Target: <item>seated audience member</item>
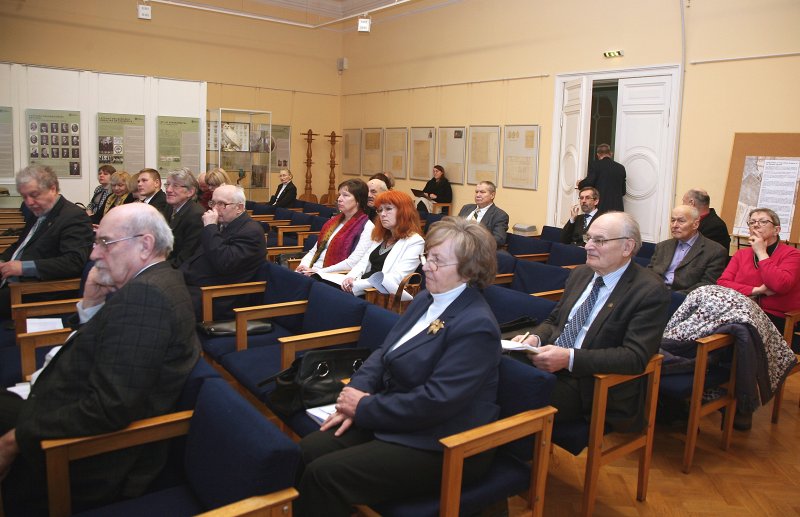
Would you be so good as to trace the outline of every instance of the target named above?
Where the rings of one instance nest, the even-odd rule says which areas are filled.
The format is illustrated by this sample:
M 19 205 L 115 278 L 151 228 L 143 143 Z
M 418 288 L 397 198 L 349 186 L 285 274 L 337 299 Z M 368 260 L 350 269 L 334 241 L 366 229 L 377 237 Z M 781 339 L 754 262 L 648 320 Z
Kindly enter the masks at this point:
M 99 184 L 94 191 L 91 200 L 86 206 L 86 212 L 89 216 L 93 224 L 98 225 L 104 214 L 105 203 L 111 192 L 110 179 L 117 169 L 110 165 L 103 165 L 99 167 L 97 175 Z
M 199 186 L 198 203 L 204 210 L 208 210 L 208 203 L 211 199 L 212 193 L 209 188 L 206 182 L 206 172 L 202 172 L 197 176 L 198 186 Z
M 800 250 L 780 242 L 780 219 L 773 210 L 766 208 L 756 208 L 750 212 L 748 220 L 750 247 L 741 249 L 734 254 L 730 262 L 718 280 L 716 284 L 731 288 L 755 300 L 782 333 L 784 329 L 784 312 L 800 308 Z
M 380 172 L 374 174 L 369 178 L 370 180 L 377 179 L 382 181 L 386 186 L 388 191 L 394 189 L 394 179 L 389 172 L 384 173 Z
M 663 278 L 666 285 L 672 290 L 686 294 L 699 286 L 715 284 L 727 264 L 727 252 L 717 243 L 705 237 L 698 232 L 699 216 L 697 209 L 687 205 L 680 205 L 671 210 L 670 227 L 673 238 L 657 244 L 648 267 Z
M 565 244 L 571 244 L 580 246 L 584 246 L 583 235 L 588 229 L 595 218 L 601 214 L 598 209 L 599 199 L 599 191 L 593 187 L 585 187 L 579 191 L 579 204 L 575 205 L 571 208 L 570 218 L 562 229 L 561 236 L 561 242 Z
M 699 231 L 703 236 L 712 240 L 720 244 L 726 251 L 727 256 L 730 252 L 730 244 L 731 240 L 729 232 L 725 222 L 718 216 L 713 208 L 710 208 L 710 197 L 705 190 L 697 189 L 691 189 L 685 193 L 682 199 L 682 204 L 692 206 L 696 208 L 700 215 L 700 220 Z
M 136 173 L 131 175 L 128 181 L 128 189 L 131 194 L 136 202 L 140 202 L 141 200 L 138 189 L 138 179 L 141 173 Z
M 479 290 L 492 283 L 496 269 L 495 248 L 486 227 L 451 217 L 434 224 L 428 231 L 423 266 L 428 290 L 420 293 L 386 338 L 382 346 L 369 357 L 341 393 L 336 404 L 336 412 L 325 421 L 318 432 L 307 435 L 300 443 L 305 465 L 298 487 L 300 495 L 294 508 L 297 516 L 350 516 L 352 504 L 370 505 L 392 500 L 404 500 L 420 494 L 436 494 L 440 487 L 442 471 L 442 448 L 440 438 L 497 420 L 499 410 L 496 402 L 500 354 L 500 335 L 497 322 Z M 486 472 L 494 455 L 483 453 L 465 460 L 464 483 L 478 481 Z
M 202 215 L 204 211 L 194 200 L 198 190 L 198 185 L 191 171 L 187 167 L 169 173 L 166 183 L 167 208 L 165 215 L 174 237 L 174 244 L 173 249 L 168 258 L 169 263 L 176 268 L 194 254 L 200 242 L 200 237 L 203 227 Z
M 367 252 L 372 244 L 371 236 L 374 226 L 366 214 L 368 191 L 366 183 L 359 179 L 350 179 L 339 184 L 337 204 L 340 213 L 325 223 L 321 230 L 317 243 L 302 259 L 296 271 L 309 276 L 318 273 L 332 273 L 351 270 Z
M 0 255 L 0 317 L 10 318 L 10 294 L 7 284 L 9 280 L 27 280 L 31 279 L 50 280 L 80 277 L 89 256 L 93 235 L 91 222 L 85 210 L 68 201 L 60 194 L 59 181 L 55 173 L 49 166 L 31 165 L 16 173 L 16 188 L 33 217 L 26 218 L 26 225 L 20 237 Z
M 130 203 L 134 201 L 134 197 L 129 190 L 130 175 L 124 171 L 118 171 L 111 175 L 110 183 L 111 193 L 107 199 L 103 209 L 104 215 L 114 207 Z
M 280 183 L 275 194 L 271 198 L 268 203 L 270 205 L 287 208 L 293 206 L 297 196 L 297 187 L 292 183 L 293 176 L 290 170 L 286 169 L 282 169 L 279 174 Z
M 467 204 L 462 207 L 459 213 L 459 217 L 466 218 L 480 223 L 487 227 L 492 235 L 498 248 L 505 244 L 509 223 L 509 217 L 507 213 L 494 204 L 496 189 L 495 185 L 489 181 L 482 181 L 475 186 L 475 204 Z
M 372 178 L 367 181 L 368 191 L 368 201 L 367 203 L 368 207 L 366 212 L 370 220 L 374 222 L 377 213 L 375 207 L 375 198 L 380 194 L 389 190 L 388 186 L 382 179 L 376 178 Z
M 3 483 L 5 503 L 24 501 L 46 505 L 45 464 L 39 441 L 106 433 L 122 429 L 135 420 L 174 412 L 185 381 L 197 361 L 200 351 L 193 320 L 191 303 L 181 274 L 164 262 L 172 244 L 172 235 L 162 216 L 152 207 L 135 203 L 116 208 L 102 219 L 91 256 L 95 263 L 88 275 L 82 301 L 78 303 L 78 313 L 82 326 L 37 377 L 27 401 L 5 390 L 0 398 L 0 472 L 8 475 Z M 161 470 L 168 450 L 158 444 L 126 449 L 79 461 L 71 465 L 73 499 L 78 503 L 106 503 L 112 498 L 140 496 Z
M 444 167 L 440 165 L 435 165 L 433 169 L 433 177 L 428 181 L 423 189 L 424 197 L 416 197 L 414 200 L 417 209 L 424 212 L 431 212 L 433 208 L 433 202 L 444 203 L 452 203 L 452 188 L 446 176 Z
M 421 234 L 418 214 L 409 195 L 398 191 L 388 191 L 378 195 L 375 204 L 381 226 L 376 225 L 372 233 L 373 244 L 369 252 L 365 254 L 356 266 L 345 276 L 341 284 L 342 290 L 361 296 L 367 288 L 380 286 L 380 290 L 393 294 L 397 291 L 402 280 L 417 269 L 420 263 L 419 255 L 423 252 L 425 242 Z M 413 298 L 405 292 L 402 301 L 408 301 Z
M 622 212 L 608 212 L 598 217 L 586 235 L 587 262 L 573 270 L 568 279 L 563 296 L 547 319 L 533 330 L 532 335 L 523 342 L 539 348 L 538 354 L 530 353 L 529 358 L 536 367 L 556 374 L 557 380 L 551 404 L 558 409 L 555 419 L 556 424 L 588 419 L 591 415 L 595 374 L 637 374 L 643 371 L 651 358 L 658 351 L 668 318 L 669 292 L 659 277 L 631 260 L 641 246 L 639 225 L 630 215 Z M 634 429 L 641 424 L 640 416 L 644 394 L 644 384 L 630 383 L 615 388 L 608 402 L 607 422 L 618 430 Z M 514 340 L 521 340 L 523 336 L 516 336 Z
M 202 215 L 203 228 L 201 234 L 200 243 L 194 255 L 181 264 L 180 269 L 184 275 L 199 321 L 202 315 L 201 294 L 200 286 L 228 284 L 250 281 L 264 262 L 266 255 L 266 241 L 263 229 L 259 223 L 250 218 L 245 209 L 245 195 L 242 188 L 234 185 L 224 185 L 215 189 L 210 204 L 211 208 Z M 230 311 L 235 300 L 223 300 L 220 304 L 220 315 L 215 311 L 215 318 L 222 318 L 223 314 Z
M 161 178 L 159 173 L 156 169 L 145 168 L 140 171 L 137 180 L 137 187 L 139 194 L 140 201 L 149 204 L 153 206 L 166 217 L 167 203 L 165 194 L 161 189 Z

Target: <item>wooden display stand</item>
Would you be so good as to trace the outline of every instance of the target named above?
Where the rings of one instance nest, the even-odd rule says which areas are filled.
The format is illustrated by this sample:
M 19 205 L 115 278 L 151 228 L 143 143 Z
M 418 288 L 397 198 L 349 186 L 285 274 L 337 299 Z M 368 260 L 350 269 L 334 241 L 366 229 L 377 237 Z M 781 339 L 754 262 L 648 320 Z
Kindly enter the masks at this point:
M 335 146 L 337 139 L 342 137 L 336 134 L 334 130 L 328 136 L 331 146 L 329 167 L 330 165 L 329 185 L 327 194 L 323 195 L 322 200 L 323 203 L 333 203 L 337 196 L 335 179 L 335 167 L 337 164 L 335 160 L 336 155 Z
M 312 193 L 312 178 L 311 165 L 313 164 L 312 157 L 312 147 L 313 137 L 319 135 L 314 133 L 310 128 L 306 133 L 302 133 L 305 137 L 307 144 L 306 163 L 306 180 L 304 193 L 299 198 L 304 201 L 317 202 L 317 196 Z

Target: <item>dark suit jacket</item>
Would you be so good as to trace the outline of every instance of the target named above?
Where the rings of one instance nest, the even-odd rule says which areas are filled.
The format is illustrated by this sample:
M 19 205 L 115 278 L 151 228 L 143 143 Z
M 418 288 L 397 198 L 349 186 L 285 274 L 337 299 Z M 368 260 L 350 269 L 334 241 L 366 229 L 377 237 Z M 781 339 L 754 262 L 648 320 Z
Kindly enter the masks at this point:
M 499 362 L 501 353 L 499 328 L 489 307 L 479 291 L 469 287 L 438 317 L 445 325 L 435 334 L 423 331 L 393 351 L 387 351 L 426 313 L 432 299 L 427 291 L 420 292 L 388 335 L 380 349 L 374 352 L 352 378 L 350 386 L 372 394 L 360 400 L 355 415 L 355 424 L 365 429 L 373 430 L 377 439 L 425 450 L 441 450 L 439 438 L 494 421 L 498 416 L 499 408 L 496 404 Z
M 195 331 L 191 303 L 181 275 L 164 262 L 148 268 L 112 295 L 98 313 L 82 327 L 62 349 L 39 377 L 28 400 L 23 405 L 16 425 L 16 436 L 23 457 L 37 464 L 43 461 L 39 440 L 106 433 L 123 428 L 135 420 L 160 415 L 174 410 L 185 381 L 199 357 L 200 347 Z M 159 471 L 166 457 L 166 448 L 143 448 L 127 449 L 79 462 L 71 468 L 73 492 L 78 500 L 102 501 L 119 496 L 134 496 L 140 494 Z
M 166 213 L 169 206 L 166 199 L 166 194 L 162 190 L 158 190 L 150 201 L 149 204 L 157 209 L 166 217 Z
M 217 225 L 205 225 L 201 232 L 200 244 L 194 254 L 179 267 L 183 273 L 198 316 L 201 315 L 201 303 L 200 286 L 228 284 L 250 281 L 266 258 L 266 242 L 263 227 L 245 212 L 220 231 Z M 233 300 L 221 300 L 219 305 L 215 303 L 215 318 L 217 315 L 216 306 L 227 313 L 231 308 Z
M 498 247 L 502 246 L 505 244 L 509 223 L 509 217 L 507 213 L 501 209 L 496 204 L 492 204 L 481 219 L 480 223 L 487 227 L 494 237 Z M 477 208 L 477 204 L 467 204 L 462 207 L 459 213 L 459 217 L 465 218 L 470 216 Z
M 675 271 L 671 289 L 686 294 L 698 287 L 705 285 L 714 285 L 724 270 L 727 264 L 727 253 L 719 244 L 699 234 L 698 239 L 678 266 Z M 648 266 L 663 279 L 666 271 L 671 263 L 678 243 L 677 239 L 672 238 L 657 244 L 654 253 Z
M 575 217 L 575 222 L 573 223 L 568 220 L 562 229 L 561 236 L 561 242 L 565 244 L 571 244 L 578 245 L 582 247 L 586 245 L 583 240 L 583 234 L 585 233 L 584 224 L 585 215 L 583 213 Z M 589 222 L 589 227 L 602 213 L 598 210 Z
M 437 196 L 434 201 L 441 203 L 448 203 L 452 202 L 452 188 L 446 177 L 442 177 L 438 183 L 435 178 L 429 179 L 423 189 L 423 192 L 436 195 Z
M 701 220 L 699 227 L 699 231 L 703 236 L 720 244 L 725 250 L 727 256 L 729 253 L 731 238 L 726 223 L 718 216 L 712 207 L 709 214 Z
M 577 379 L 583 407 L 589 414 L 592 406 L 594 382 L 593 373 L 637 374 L 642 372 L 650 359 L 659 349 L 662 334 L 668 320 L 667 310 L 670 302 L 670 295 L 663 282 L 657 275 L 631 261 L 606 303 L 592 322 L 580 348 L 574 351 L 573 371 L 569 373 L 560 372 Z M 593 271 L 585 264 L 575 269 L 568 278 L 563 296 L 547 319 L 531 333 L 538 335 L 544 344 L 553 344 L 565 327 L 570 311 L 593 277 Z M 609 424 L 620 427 L 635 425 L 644 395 L 642 384 L 630 383 L 610 390 L 607 416 Z
M 61 196 L 17 259 L 24 261 L 34 260 L 40 279 L 47 280 L 80 277 L 92 249 L 93 231 L 89 217 L 85 211 Z M 26 221 L 26 226 L 18 240 L 0 255 L 0 260 L 6 261 L 10 260 L 14 252 L 25 239 L 38 218 L 32 217 Z
M 626 171 L 624 166 L 609 157 L 600 160 L 596 160 L 591 163 L 588 168 L 587 177 L 578 183 L 579 190 L 586 187 L 594 187 L 599 191 L 600 197 L 598 208 L 599 211 L 604 212 L 612 210 L 619 211 L 624 211 L 623 198 L 626 192 Z
M 269 201 L 268 204 L 280 207 L 287 208 L 292 207 L 297 197 L 297 187 L 290 181 L 286 186 L 285 190 L 279 199 L 276 200 L 278 193 L 282 187 L 281 183 L 277 186 L 276 192 Z
M 173 219 L 172 215 L 173 211 L 173 206 L 168 206 L 165 215 L 173 233 L 174 239 L 174 244 L 173 249 L 168 258 L 168 260 L 173 267 L 177 268 L 186 260 L 194 254 L 200 242 L 200 237 L 203 227 L 202 216 L 204 212 L 203 207 L 192 201 L 188 201 Z

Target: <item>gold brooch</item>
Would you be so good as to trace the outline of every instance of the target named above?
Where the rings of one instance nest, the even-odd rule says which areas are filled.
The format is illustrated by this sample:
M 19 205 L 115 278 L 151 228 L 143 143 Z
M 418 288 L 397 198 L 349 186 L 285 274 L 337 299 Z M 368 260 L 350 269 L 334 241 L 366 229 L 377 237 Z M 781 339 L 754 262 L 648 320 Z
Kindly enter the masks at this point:
M 427 333 L 430 334 L 437 334 L 440 329 L 444 328 L 444 324 L 441 320 L 437 319 L 431 323 L 428 329 Z

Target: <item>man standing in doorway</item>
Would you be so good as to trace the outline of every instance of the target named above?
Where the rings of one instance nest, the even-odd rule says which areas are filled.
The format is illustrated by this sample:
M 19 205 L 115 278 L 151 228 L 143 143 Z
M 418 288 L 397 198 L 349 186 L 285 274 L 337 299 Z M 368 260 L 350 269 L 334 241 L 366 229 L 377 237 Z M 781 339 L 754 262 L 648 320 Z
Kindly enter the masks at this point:
M 613 160 L 613 152 L 608 144 L 603 143 L 597 146 L 596 160 L 590 164 L 586 178 L 578 182 L 577 187 L 581 189 L 588 187 L 594 187 L 600 192 L 600 202 L 598 208 L 600 212 L 615 211 L 624 211 L 623 198 L 626 192 L 626 171 L 623 165 Z

